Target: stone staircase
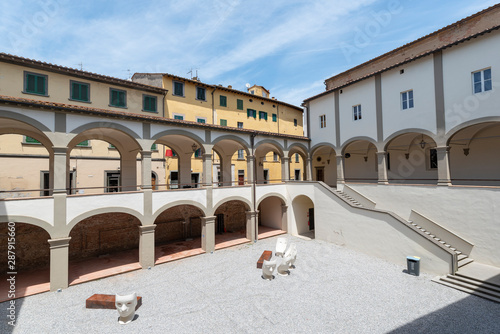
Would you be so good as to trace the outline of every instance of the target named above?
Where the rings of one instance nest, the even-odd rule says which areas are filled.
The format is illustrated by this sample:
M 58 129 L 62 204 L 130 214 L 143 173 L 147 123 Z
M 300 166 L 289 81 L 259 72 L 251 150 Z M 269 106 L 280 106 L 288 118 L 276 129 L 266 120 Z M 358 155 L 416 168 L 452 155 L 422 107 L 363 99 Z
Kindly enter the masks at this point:
M 339 197 L 352 206 L 359 207 L 363 207 L 362 204 L 357 201 L 353 198 L 347 194 L 339 190 L 334 191 L 339 195 Z
M 474 263 L 466 267 L 458 270 L 455 275 L 447 274 L 449 275 L 434 278 L 432 281 L 461 291 L 487 299 L 495 302 L 500 303 L 500 268 L 498 268 L 477 263 Z
M 457 249 L 445 241 L 425 229 L 412 221 L 408 221 L 408 225 L 409 223 L 413 228 L 418 230 L 422 232 L 442 245 L 448 248 L 457 254 L 458 265 L 457 266 L 458 269 L 473 262 L 474 260 L 468 257 L 468 255 Z

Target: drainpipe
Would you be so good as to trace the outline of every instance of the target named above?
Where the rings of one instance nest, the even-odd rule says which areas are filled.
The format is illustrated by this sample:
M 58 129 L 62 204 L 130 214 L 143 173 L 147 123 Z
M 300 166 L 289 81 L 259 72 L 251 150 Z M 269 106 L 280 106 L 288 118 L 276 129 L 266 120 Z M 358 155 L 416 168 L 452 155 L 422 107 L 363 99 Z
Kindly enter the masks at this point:
M 212 99 L 212 124 L 215 125 L 215 113 L 214 96 L 214 92 L 216 91 L 217 87 L 214 87 L 214 88 L 211 93 Z
M 280 121 L 279 110 L 279 104 L 276 104 L 277 108 L 277 121 L 278 125 L 277 123 L 278 129 L 278 134 L 280 133 L 279 128 Z
M 257 208 L 256 207 L 256 186 L 257 172 L 256 159 L 254 151 L 254 140 L 256 136 L 256 133 L 252 133 L 250 138 L 251 148 L 252 155 L 254 156 L 253 171 L 252 193 L 253 201 L 253 211 L 255 214 L 255 225 L 254 227 L 255 231 L 254 242 L 256 242 L 258 238 L 258 228 L 257 230 L 258 222 L 258 217 L 256 213 Z
M 163 106 L 162 110 L 163 112 L 163 118 L 165 118 L 165 109 L 166 99 L 168 91 L 168 90 L 162 95 L 164 95 L 163 98 L 163 104 L 162 102 Z

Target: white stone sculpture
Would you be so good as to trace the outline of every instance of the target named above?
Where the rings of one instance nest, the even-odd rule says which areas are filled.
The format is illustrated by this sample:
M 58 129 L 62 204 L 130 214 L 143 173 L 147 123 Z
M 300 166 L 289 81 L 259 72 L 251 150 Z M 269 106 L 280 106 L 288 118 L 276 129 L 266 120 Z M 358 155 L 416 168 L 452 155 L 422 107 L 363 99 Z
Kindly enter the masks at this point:
M 287 239 L 283 237 L 279 237 L 277 240 L 276 249 L 275 255 L 283 257 L 287 244 Z
M 290 264 L 290 268 L 293 269 L 295 268 L 294 264 L 296 260 L 297 252 L 296 245 L 293 243 L 292 243 L 285 252 L 284 257 L 290 257 L 291 259 Z
M 117 294 L 115 296 L 115 305 L 120 316 L 119 321 L 120 324 L 127 324 L 131 322 L 134 318 L 137 304 L 137 295 L 138 294 L 134 293 L 129 295 L 121 296 Z
M 262 278 L 270 281 L 270 280 L 274 279 L 274 274 L 273 276 L 274 271 L 276 268 L 277 264 L 276 260 L 271 260 L 269 261 L 265 260 L 263 261 L 262 272 Z
M 289 269 L 290 267 L 290 263 L 292 259 L 289 255 L 288 257 L 285 256 L 282 261 L 277 270 L 278 275 L 283 276 L 288 276 L 290 273 Z

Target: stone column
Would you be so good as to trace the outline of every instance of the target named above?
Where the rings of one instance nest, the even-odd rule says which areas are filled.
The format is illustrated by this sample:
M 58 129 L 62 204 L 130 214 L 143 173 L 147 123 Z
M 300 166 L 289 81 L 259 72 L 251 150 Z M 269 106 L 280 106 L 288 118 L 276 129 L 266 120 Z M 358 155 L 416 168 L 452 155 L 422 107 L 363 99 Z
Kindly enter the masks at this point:
M 247 183 L 250 184 L 254 183 L 255 179 L 254 166 L 255 157 L 250 155 L 247 155 L 246 159 L 247 161 Z
M 288 231 L 288 218 L 287 211 L 288 207 L 287 205 L 283 205 L 281 206 L 282 212 L 282 223 L 281 230 L 286 231 Z
M 312 160 L 309 156 L 306 160 L 306 177 L 307 181 L 313 181 L 312 168 Z
M 388 184 L 387 160 L 387 152 L 383 151 L 381 152 L 377 152 L 378 168 L 378 184 Z
M 63 289 L 68 287 L 69 283 L 68 271 L 69 269 L 69 244 L 71 237 L 64 237 L 66 238 L 49 239 L 48 241 L 50 245 L 50 291 L 56 291 L 59 289 Z
M 142 189 L 152 189 L 151 178 L 152 178 L 151 159 L 152 152 L 150 151 L 141 151 L 141 173 L 142 179 L 141 181 Z
M 130 152 L 126 152 L 120 151 L 121 158 L 120 159 L 120 170 L 121 186 L 120 191 L 137 191 L 137 151 Z
M 202 229 L 202 237 L 201 235 L 202 243 L 202 249 L 207 253 L 214 252 L 215 248 L 215 221 L 216 217 L 214 216 L 210 216 L 208 217 L 201 217 Z
M 283 156 L 281 160 L 282 174 L 281 178 L 283 182 L 284 181 L 289 181 L 290 177 L 290 172 L 289 174 L 290 168 L 290 164 L 289 166 L 290 158 L 288 157 Z
M 191 185 L 192 180 L 191 179 L 191 163 L 193 154 L 192 150 L 191 152 L 185 153 L 179 153 L 178 156 L 178 162 L 179 184 L 179 188 L 183 188 L 183 187 Z
M 449 154 L 450 146 L 444 146 L 442 147 L 436 147 L 438 163 L 438 181 L 437 186 L 451 186 L 451 179 L 449 163 Z
M 69 177 L 68 170 L 67 147 L 52 147 L 53 151 L 53 163 L 50 164 L 51 169 L 49 173 L 53 175 L 53 194 L 67 194 L 67 190 Z
M 139 261 L 143 269 L 147 269 L 149 267 L 153 267 L 155 263 L 155 231 L 156 225 L 151 225 L 139 226 L 140 235 L 139 246 Z
M 257 225 L 257 212 L 253 211 L 246 211 L 246 238 L 254 242 L 257 240 L 257 229 L 256 231 Z
M 202 155 L 203 161 L 203 174 L 202 181 L 203 187 L 208 187 L 212 186 L 212 167 L 213 169 L 212 160 L 212 154 L 210 153 L 205 153 Z
M 220 156 L 220 165 L 221 177 L 222 185 L 225 186 L 231 186 L 232 184 L 231 163 L 232 159 L 232 155 L 223 155 L 225 156 Z
M 337 171 L 337 184 L 344 184 L 345 182 L 344 166 L 345 166 L 345 159 L 343 155 L 336 155 Z

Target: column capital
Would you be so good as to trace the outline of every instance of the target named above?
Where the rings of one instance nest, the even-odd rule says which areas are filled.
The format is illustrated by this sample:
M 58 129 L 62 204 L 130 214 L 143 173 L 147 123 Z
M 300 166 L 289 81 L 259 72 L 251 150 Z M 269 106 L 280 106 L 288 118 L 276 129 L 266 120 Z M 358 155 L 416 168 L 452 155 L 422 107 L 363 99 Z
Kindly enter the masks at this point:
M 255 160 L 255 156 L 251 155 L 247 155 L 246 157 L 247 161 L 254 161 Z
M 377 154 L 377 156 L 383 155 L 387 155 L 388 152 L 386 151 L 379 151 L 375 153 Z
M 152 154 L 152 151 L 140 151 L 141 156 L 143 159 L 146 158 L 151 158 Z
M 217 216 L 208 216 L 206 217 L 199 217 L 201 218 L 201 222 L 204 224 L 208 224 L 215 223 L 216 217 Z
M 286 205 L 282 205 L 281 208 L 282 208 L 282 212 L 286 212 L 288 208 L 288 206 Z
M 64 146 L 53 146 L 52 149 L 54 153 L 55 154 L 60 155 L 67 154 L 68 150 L 68 147 Z
M 258 212 L 258 210 L 254 211 L 246 211 L 246 214 L 247 218 L 257 216 Z
M 154 233 L 156 226 L 155 224 L 151 225 L 143 225 L 139 226 L 139 228 L 141 235 L 143 234 Z
M 437 152 L 449 152 L 451 147 L 449 146 L 436 146 L 435 148 Z
M 63 237 L 65 238 L 49 239 L 48 241 L 50 245 L 50 249 L 64 248 L 69 247 L 69 243 L 71 239 L 71 237 Z
M 208 159 L 212 160 L 212 153 L 203 153 L 202 156 L 203 159 Z

